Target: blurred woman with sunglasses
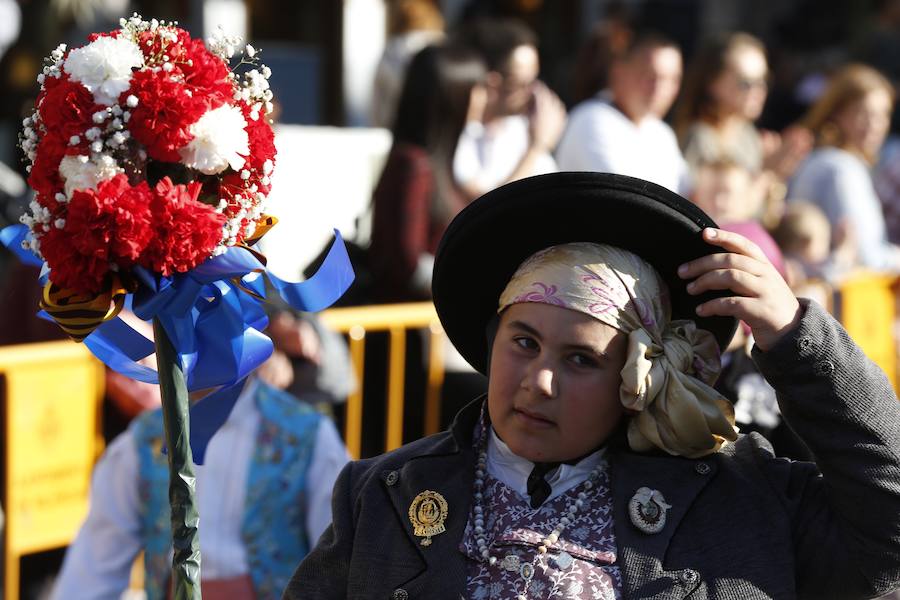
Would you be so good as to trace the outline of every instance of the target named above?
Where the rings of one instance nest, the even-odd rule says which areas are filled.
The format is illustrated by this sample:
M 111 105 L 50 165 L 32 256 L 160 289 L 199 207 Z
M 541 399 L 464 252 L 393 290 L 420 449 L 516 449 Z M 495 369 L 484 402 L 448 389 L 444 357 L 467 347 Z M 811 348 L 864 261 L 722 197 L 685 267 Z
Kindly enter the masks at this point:
M 784 196 L 784 181 L 793 171 L 809 150 L 811 143 L 810 135 L 801 128 L 789 129 L 782 134 L 758 130 L 754 124 L 761 114 L 767 97 L 769 72 L 764 44 L 748 33 L 737 32 L 719 36 L 710 40 L 701 47 L 687 70 L 682 96 L 676 108 L 674 124 L 685 158 L 691 166 L 722 161 L 739 164 L 755 175 L 755 191 L 762 196 L 769 211 L 759 216 L 765 221 L 777 221 L 780 203 Z

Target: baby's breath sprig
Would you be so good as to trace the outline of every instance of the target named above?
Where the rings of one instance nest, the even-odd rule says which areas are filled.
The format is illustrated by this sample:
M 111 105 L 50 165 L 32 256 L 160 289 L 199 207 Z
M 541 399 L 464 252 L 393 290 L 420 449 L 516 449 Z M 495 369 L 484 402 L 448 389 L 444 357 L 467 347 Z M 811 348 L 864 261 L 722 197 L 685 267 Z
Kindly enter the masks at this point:
M 249 116 L 256 121 L 262 114 L 269 115 L 273 109 L 272 101 L 273 95 L 269 85 L 268 80 L 271 75 L 271 69 L 259 61 L 260 50 L 247 43 L 244 48 L 236 65 L 231 68 L 230 78 L 235 84 L 234 100 L 250 103 L 252 110 Z M 207 41 L 207 49 L 227 62 L 231 61 L 238 52 L 242 39 L 238 36 L 228 36 L 220 26 Z
M 146 40 L 145 45 L 152 46 L 158 39 L 159 43 L 159 50 L 148 56 L 146 61 L 148 66 L 160 68 L 166 71 L 172 70 L 172 64 L 166 52 L 169 45 L 178 41 L 176 30 L 178 21 L 161 21 L 154 18 L 149 21 L 144 20 L 138 13 L 134 13 L 131 18 L 120 18 L 120 26 L 125 36 L 139 45 L 141 34 L 147 32 L 153 33 L 153 38 Z
M 233 58 L 242 41 L 240 36 L 226 34 L 220 25 L 207 40 L 206 43 L 207 48 L 210 52 L 228 62 Z
M 266 116 L 273 111 L 272 100 L 273 96 L 268 80 L 271 75 L 271 70 L 263 64 L 260 69 L 255 68 L 245 72 L 234 94 L 234 99 L 244 101 L 251 105 L 250 119 L 256 120 L 260 118 L 260 113 L 264 108 Z
M 51 53 L 49 57 L 45 57 L 44 61 L 45 65 L 40 73 L 37 77 L 37 82 L 42 85 L 47 77 L 51 77 L 58 78 L 61 73 L 62 65 L 65 54 L 67 48 L 66 44 L 59 44 Z

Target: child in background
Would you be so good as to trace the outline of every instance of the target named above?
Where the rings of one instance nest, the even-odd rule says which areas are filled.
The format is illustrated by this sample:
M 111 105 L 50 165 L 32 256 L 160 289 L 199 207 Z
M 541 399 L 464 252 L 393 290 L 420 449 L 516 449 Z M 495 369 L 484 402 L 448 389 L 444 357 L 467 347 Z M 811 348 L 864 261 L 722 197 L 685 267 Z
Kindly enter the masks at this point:
M 783 252 L 787 261 L 800 270 L 797 275 L 803 279 L 814 278 L 824 278 L 831 245 L 831 227 L 824 213 L 815 205 L 809 202 L 799 201 L 788 206 L 779 225 L 773 233 L 776 241 Z
M 779 225 L 773 232 L 773 236 L 784 254 L 788 270 L 791 276 L 789 282 L 796 291 L 809 286 L 811 280 L 822 280 L 833 282 L 853 266 L 855 262 L 854 249 L 855 244 L 851 241 L 849 227 L 844 235 L 832 235 L 832 228 L 823 211 L 814 203 L 803 201 L 794 201 L 789 204 Z M 832 245 L 833 238 L 841 238 L 833 250 Z
M 782 254 L 774 240 L 757 219 L 763 211 L 762 198 L 754 192 L 752 175 L 747 168 L 728 159 L 697 163 L 694 167 L 693 177 L 695 184 L 691 200 L 723 228 L 740 234 L 752 240 L 760 247 L 782 276 L 786 275 Z
M 753 219 L 761 210 L 760 196 L 749 193 L 752 178 L 748 169 L 735 162 L 725 159 L 698 162 L 692 165 L 692 174 L 695 184 L 691 200 L 718 223 L 740 222 Z

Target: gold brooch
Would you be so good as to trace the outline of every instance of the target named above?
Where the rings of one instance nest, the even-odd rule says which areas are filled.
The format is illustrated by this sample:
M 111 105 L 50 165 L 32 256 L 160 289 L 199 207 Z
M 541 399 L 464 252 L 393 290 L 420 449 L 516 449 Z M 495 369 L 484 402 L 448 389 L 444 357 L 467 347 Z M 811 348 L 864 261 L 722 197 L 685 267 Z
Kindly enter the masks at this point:
M 446 531 L 444 524 L 448 514 L 448 504 L 441 494 L 430 490 L 426 490 L 417 495 L 409 507 L 408 515 L 414 529 L 414 535 L 425 538 L 421 541 L 421 546 L 429 546 L 431 542 L 431 537 Z
M 661 492 L 645 487 L 640 487 L 629 502 L 629 515 L 633 524 L 641 531 L 647 534 L 654 534 L 660 532 L 665 527 L 667 511 L 672 506 L 667 504 Z

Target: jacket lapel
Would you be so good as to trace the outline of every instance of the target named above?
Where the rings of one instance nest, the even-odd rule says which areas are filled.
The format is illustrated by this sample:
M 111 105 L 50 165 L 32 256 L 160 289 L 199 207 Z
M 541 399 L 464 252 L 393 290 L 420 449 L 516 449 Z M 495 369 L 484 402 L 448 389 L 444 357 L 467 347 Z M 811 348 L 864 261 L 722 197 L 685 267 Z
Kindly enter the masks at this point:
M 463 410 L 453 427 L 453 437 L 446 436 L 431 451 L 411 459 L 398 470 L 396 482 L 389 486 L 382 476 L 382 481 L 398 520 L 402 524 L 410 544 L 426 566 L 422 571 L 401 585 L 413 597 L 458 597 L 465 592 L 466 578 L 466 564 L 464 555 L 459 549 L 471 507 L 475 458 L 472 443 L 472 432 L 480 411 L 481 402 L 477 401 Z M 413 519 L 410 515 L 410 507 L 422 492 L 435 492 L 447 503 L 447 515 L 443 522 L 444 532 L 431 536 L 430 543 L 423 545 L 424 537 L 415 535 Z
M 664 569 L 666 554 L 674 533 L 697 496 L 715 474 L 717 462 L 713 457 L 697 460 L 679 458 L 641 455 L 621 450 L 611 456 L 611 480 L 616 541 L 619 552 L 618 561 L 623 574 L 624 598 L 672 597 L 657 594 L 678 584 L 681 571 L 668 572 Z M 632 522 L 628 504 L 642 486 L 659 491 L 671 507 L 667 512 L 665 526 L 657 533 L 645 533 Z

